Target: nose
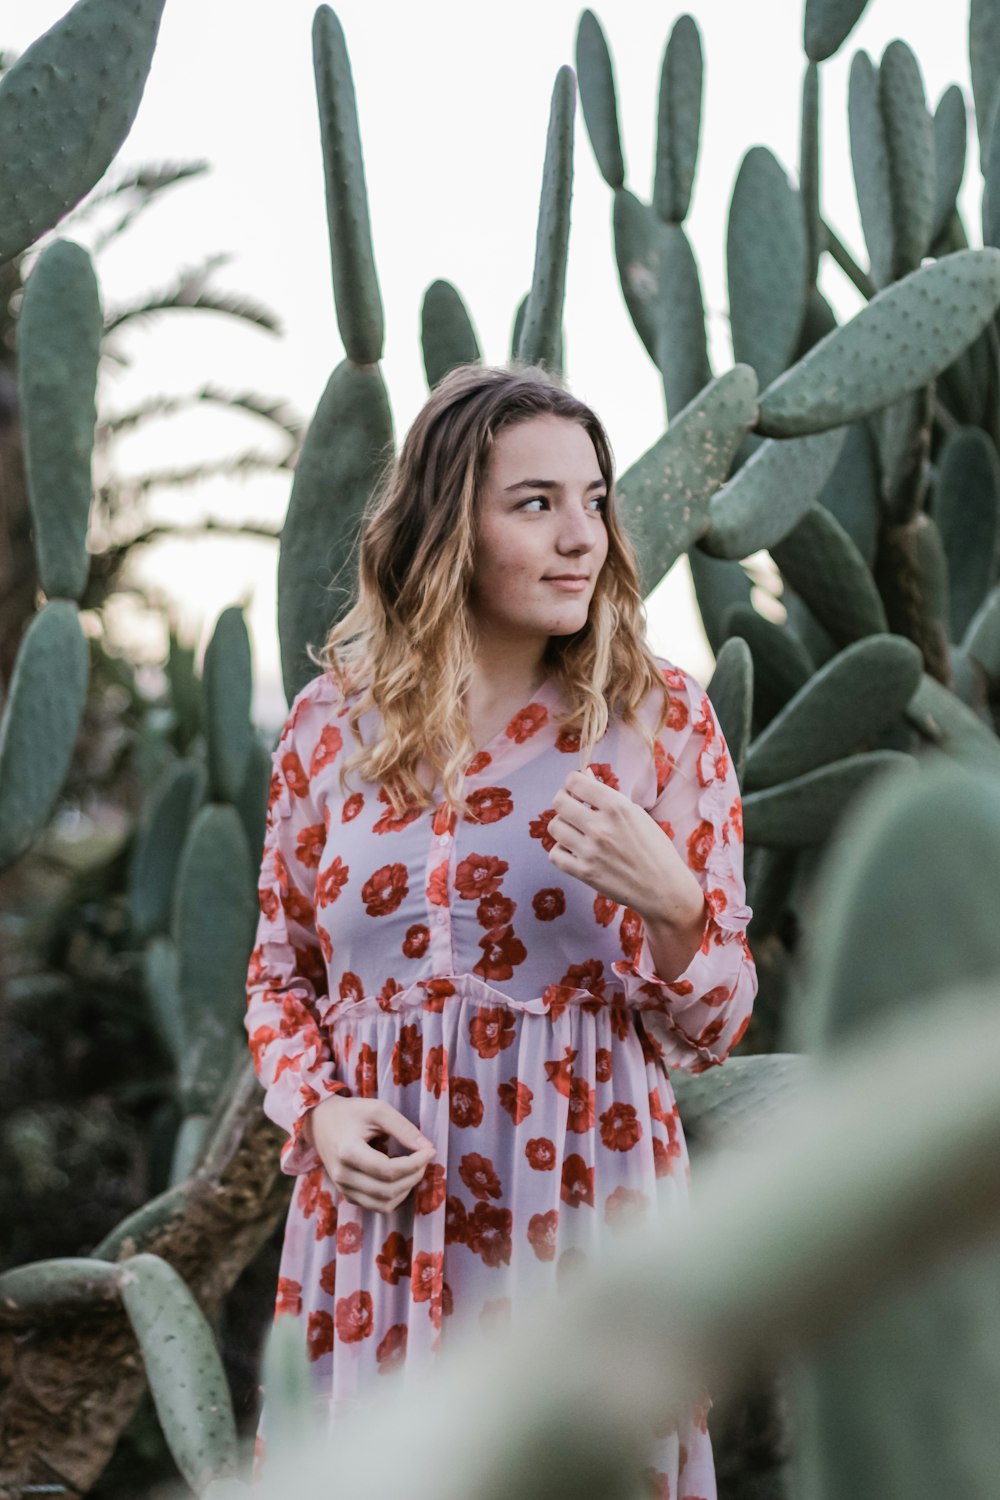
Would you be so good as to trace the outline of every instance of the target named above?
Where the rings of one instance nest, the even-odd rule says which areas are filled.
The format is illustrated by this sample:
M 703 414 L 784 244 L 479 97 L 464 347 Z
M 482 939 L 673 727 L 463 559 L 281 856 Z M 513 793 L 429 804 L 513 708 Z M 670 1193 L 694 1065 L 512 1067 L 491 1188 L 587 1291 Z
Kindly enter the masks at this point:
M 594 515 L 585 510 L 586 501 L 578 505 L 566 506 L 562 511 L 557 550 L 562 554 L 576 555 L 590 553 L 598 540 L 598 531 L 594 524 Z

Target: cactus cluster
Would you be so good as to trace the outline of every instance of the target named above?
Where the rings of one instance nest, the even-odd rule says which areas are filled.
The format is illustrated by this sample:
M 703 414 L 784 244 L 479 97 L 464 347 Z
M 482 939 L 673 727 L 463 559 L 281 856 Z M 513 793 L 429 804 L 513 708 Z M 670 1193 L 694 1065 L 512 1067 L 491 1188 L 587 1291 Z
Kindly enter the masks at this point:
M 963 95 L 950 88 L 931 115 L 915 57 L 899 40 L 876 63 L 859 51 L 850 70 L 850 140 L 869 269 L 861 269 L 823 216 L 818 140 L 822 69 L 864 10 L 864 0 L 806 0 L 800 161 L 796 181 L 764 146 L 746 151 L 732 193 L 726 242 L 733 366 L 711 369 L 698 263 L 685 225 L 697 176 L 704 67 L 697 24 L 682 15 L 664 48 L 650 201 L 628 188 L 611 51 L 596 14 L 582 13 L 574 69 L 560 68 L 553 88 L 530 287 L 512 319 L 511 356 L 561 370 L 577 86 L 597 166 L 613 193 L 612 232 L 624 303 L 661 382 L 669 424 L 619 480 L 620 501 L 639 548 L 647 592 L 686 555 L 716 667 L 708 685 L 743 785 L 748 891 L 761 988 L 745 1055 L 696 1078 L 676 1076 L 679 1105 L 693 1140 L 729 1151 L 758 1140 L 761 1160 L 720 1186 L 668 1279 L 659 1245 L 643 1244 L 630 1264 L 665 1300 L 648 1328 L 631 1327 L 625 1356 L 601 1320 L 611 1274 L 582 1290 L 579 1319 L 562 1319 L 617 1361 L 644 1362 L 661 1393 L 683 1377 L 664 1359 L 697 1309 L 708 1355 L 722 1359 L 738 1321 L 746 1349 L 777 1358 L 801 1335 L 793 1382 L 801 1471 L 790 1494 L 924 1493 L 892 1445 L 830 1444 L 841 1420 L 863 1432 L 872 1365 L 887 1343 L 904 1350 L 913 1308 L 881 1310 L 871 1330 L 813 1350 L 828 1305 L 852 1310 L 845 1270 L 872 1296 L 898 1273 L 906 1235 L 945 1245 L 936 1196 L 947 1197 L 956 1244 L 987 1219 L 976 1152 L 995 1148 L 1000 1127 L 991 1073 L 1000 1039 L 974 982 L 996 976 L 1000 956 L 976 880 L 1000 852 L 994 785 L 1000 758 L 1000 371 L 1000 149 L 995 149 L 1000 6 L 972 0 L 971 71 L 984 170 L 983 247 L 973 248 L 955 204 L 966 166 Z M 153 1019 L 175 1064 L 182 1116 L 169 1191 L 115 1229 L 88 1259 L 26 1265 L 0 1278 L 0 1327 L 17 1332 L 86 1316 L 94 1350 L 108 1328 L 123 1372 L 126 1318 L 173 1452 L 190 1486 L 207 1497 L 235 1492 L 232 1411 L 200 1302 L 211 1310 L 268 1232 L 283 1202 L 272 1139 L 257 1110 L 239 1025 L 270 758 L 250 719 L 251 656 L 241 611 L 232 607 L 217 621 L 200 681 L 179 645 L 170 656 L 173 702 L 192 727 L 186 751 L 161 765 L 132 848 L 128 897 Z M 25 635 L 0 724 L 0 865 L 20 859 L 45 827 L 67 770 L 88 680 L 78 605 L 84 583 L 100 304 L 94 271 L 80 247 L 58 240 L 38 259 L 27 285 L 19 364 L 35 542 L 46 600 Z M 360 516 L 395 439 L 381 364 L 384 331 L 353 82 L 343 30 L 333 10 L 320 6 L 312 30 L 336 308 L 345 354 L 323 391 L 295 472 L 278 560 L 278 631 L 287 700 L 316 672 L 309 655 L 348 602 L 330 590 L 351 560 Z M 81 0 L 0 84 L 2 255 L 16 255 L 85 193 L 115 153 L 140 97 L 163 0 Z M 439 279 L 424 293 L 420 335 L 428 384 L 481 354 L 472 318 L 455 286 Z M 936 1328 L 979 1315 L 991 1267 L 948 1269 L 920 1293 Z M 107 1416 L 98 1441 L 51 1445 L 30 1480 L 61 1465 L 81 1491 L 107 1455 Z M 783 623 L 756 609 L 746 558 L 766 548 L 782 578 Z M 829 257 L 854 279 L 866 305 L 841 327 L 817 283 Z M 947 989 L 950 997 L 912 1029 L 870 1029 L 880 1013 Z M 268 1365 L 277 1408 L 291 1409 L 301 1372 L 277 1336 Z M 805 1052 L 831 1075 L 815 1113 L 783 1113 L 805 1076 Z M 446 1414 L 505 1430 L 469 1375 Z M 85 95 L 92 149 L 84 162 L 59 145 Z M 895 1374 L 918 1404 L 932 1367 L 909 1351 Z M 954 1092 L 932 1131 L 925 1093 L 931 1064 Z M 372 1488 L 357 1431 L 338 1478 Z M 564 1389 L 561 1412 L 543 1406 L 549 1443 L 571 1442 Z M 614 1452 L 630 1418 L 618 1408 L 598 1434 Z M 12 1389 L 26 1401 L 25 1353 L 11 1340 Z M 783 1146 L 754 1133 L 769 1112 L 787 1119 Z M 79 1362 L 81 1345 L 55 1333 L 49 1359 Z M 962 1493 L 986 1500 L 985 1466 L 963 1478 Z M 211 1262 L 222 1224 L 233 1242 L 223 1274 Z M 485 1495 L 511 1488 L 501 1456 Z M 881 1158 L 864 1148 L 890 1118 Z M 138 1397 L 133 1359 L 123 1417 Z M 933 881 L 925 880 L 920 854 L 933 846 Z M 563 1373 L 584 1364 L 560 1343 Z M 576 1492 L 597 1497 L 598 1467 Z M 799 917 L 804 961 L 787 934 Z

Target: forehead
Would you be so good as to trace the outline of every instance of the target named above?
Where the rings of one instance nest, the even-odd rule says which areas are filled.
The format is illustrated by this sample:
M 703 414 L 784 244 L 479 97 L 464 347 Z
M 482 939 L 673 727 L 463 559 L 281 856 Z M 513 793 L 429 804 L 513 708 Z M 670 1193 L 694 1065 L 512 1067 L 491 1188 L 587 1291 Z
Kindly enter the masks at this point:
M 490 457 L 489 476 L 494 483 L 502 485 L 526 478 L 588 483 L 602 477 L 597 455 L 589 432 L 578 423 L 563 417 L 546 414 L 530 418 L 502 430 L 496 437 Z

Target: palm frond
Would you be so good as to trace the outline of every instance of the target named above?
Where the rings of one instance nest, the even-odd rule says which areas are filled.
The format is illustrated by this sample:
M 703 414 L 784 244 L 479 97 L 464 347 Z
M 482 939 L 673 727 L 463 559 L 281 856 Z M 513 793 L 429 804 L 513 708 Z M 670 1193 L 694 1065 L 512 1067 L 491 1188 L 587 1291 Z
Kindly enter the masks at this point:
M 238 477 L 259 472 L 282 472 L 294 468 L 289 456 L 276 457 L 252 449 L 238 454 L 181 468 L 155 471 L 126 479 L 109 480 L 98 487 L 98 496 L 112 511 L 138 502 L 154 489 L 186 487 L 214 477 Z
M 212 168 L 207 160 L 195 159 L 190 161 L 151 163 L 142 164 L 102 183 L 89 194 L 61 221 L 63 226 L 91 216 L 95 210 L 126 194 L 135 194 L 138 200 L 125 211 L 125 217 L 129 219 L 156 200 L 158 195 L 169 188 L 203 174 Z M 110 230 L 102 238 L 109 237 Z
M 249 322 L 269 332 L 280 333 L 281 327 L 277 314 L 250 298 L 208 291 L 205 284 L 213 271 L 232 258 L 229 254 L 209 256 L 199 265 L 183 270 L 173 284 L 164 290 L 146 295 L 138 302 L 106 312 L 104 324 L 105 336 L 134 321 L 147 321 L 157 314 L 170 310 L 181 309 L 214 311 Z
M 199 390 L 174 396 L 162 395 L 154 397 L 129 410 L 107 418 L 99 422 L 97 430 L 98 441 L 118 436 L 152 417 L 171 415 L 204 402 L 241 410 L 272 423 L 290 438 L 297 442 L 303 430 L 303 421 L 284 400 L 270 398 L 251 392 L 234 392 L 207 383 Z

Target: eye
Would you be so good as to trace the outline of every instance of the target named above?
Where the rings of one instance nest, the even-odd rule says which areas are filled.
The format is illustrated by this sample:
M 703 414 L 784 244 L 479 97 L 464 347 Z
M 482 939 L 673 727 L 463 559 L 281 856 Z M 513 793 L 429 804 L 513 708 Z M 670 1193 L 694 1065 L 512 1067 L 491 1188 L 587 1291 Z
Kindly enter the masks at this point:
M 607 510 L 608 497 L 607 493 L 600 495 L 590 497 L 591 499 L 596 502 L 599 512 L 603 513 Z
M 530 505 L 538 503 L 548 506 L 550 502 L 546 496 L 542 495 L 530 497 L 518 505 L 517 509 L 523 509 Z

